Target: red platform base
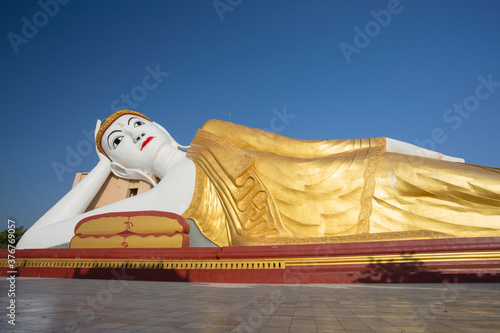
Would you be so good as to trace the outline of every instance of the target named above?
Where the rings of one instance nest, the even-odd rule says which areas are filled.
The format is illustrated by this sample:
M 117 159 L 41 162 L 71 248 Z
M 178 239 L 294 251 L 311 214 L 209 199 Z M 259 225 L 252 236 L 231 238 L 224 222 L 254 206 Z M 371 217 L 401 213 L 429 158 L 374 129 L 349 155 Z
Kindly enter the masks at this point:
M 161 249 L 59 249 L 18 250 L 9 258 L 15 261 L 15 266 L 10 266 L 7 250 L 1 250 L 0 276 L 14 275 L 24 277 L 117 279 L 160 281 L 240 283 L 304 284 L 313 283 L 391 283 L 480 282 L 500 282 L 500 237 L 474 238 L 354 243 L 307 245 L 248 247 Z

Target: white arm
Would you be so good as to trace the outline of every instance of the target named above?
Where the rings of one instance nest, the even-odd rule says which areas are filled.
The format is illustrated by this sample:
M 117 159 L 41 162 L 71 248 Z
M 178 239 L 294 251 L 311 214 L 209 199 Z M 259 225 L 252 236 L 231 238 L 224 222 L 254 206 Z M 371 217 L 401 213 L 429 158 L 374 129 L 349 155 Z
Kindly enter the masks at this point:
M 96 171 L 100 172 L 98 169 L 99 165 L 80 183 L 52 209 L 48 212 L 32 227 L 23 235 L 17 246 L 18 249 L 33 248 L 47 248 L 67 245 L 74 235 L 74 229 L 78 222 L 86 217 L 111 212 L 122 212 L 148 210 L 171 212 L 181 215 L 188 207 L 193 197 L 195 182 L 195 175 L 196 169 L 193 162 L 187 159 L 177 167 L 154 188 L 144 193 L 108 205 L 85 213 L 84 212 L 61 219 L 54 218 L 45 224 L 46 217 L 57 206 L 62 202 L 67 202 L 66 197 L 72 195 L 73 191 Z M 79 190 L 89 190 L 89 188 L 82 186 Z M 81 204 L 80 206 L 86 208 L 88 205 Z M 200 232 L 198 238 L 204 238 Z
M 51 241 L 52 237 L 56 239 L 61 235 L 56 234 L 62 230 L 51 228 L 60 222 L 80 216 L 85 211 L 108 177 L 110 173 L 109 161 L 100 161 L 89 174 L 62 198 L 31 227 L 27 231 L 22 237 L 17 245 L 17 249 L 30 248 L 40 248 L 60 245 Z M 53 235 L 44 235 L 42 230 L 51 231 Z M 46 244 L 49 246 L 36 246 L 40 244 Z M 68 224 L 70 229 L 75 227 Z
M 82 214 L 90 204 L 108 177 L 111 171 L 110 166 L 110 161 L 96 149 L 100 161 L 89 174 L 72 189 L 48 211 L 31 227 L 27 231 L 20 240 L 17 245 L 18 248 L 23 248 L 32 243 L 31 240 L 38 230 L 43 228 Z M 94 136 L 97 132 L 101 124 L 101 120 L 97 120 Z
M 32 229 L 37 229 L 83 213 L 90 204 L 108 177 L 110 173 L 109 161 L 100 161 L 93 170 L 61 199 L 32 226 Z
M 35 230 L 75 216 L 83 213 L 92 201 L 110 174 L 110 160 L 101 153 L 99 151 L 96 146 L 96 151 L 99 158 L 99 162 L 90 173 L 71 190 L 37 221 L 30 229 Z M 95 137 L 101 125 L 101 121 L 97 119 L 94 135 Z

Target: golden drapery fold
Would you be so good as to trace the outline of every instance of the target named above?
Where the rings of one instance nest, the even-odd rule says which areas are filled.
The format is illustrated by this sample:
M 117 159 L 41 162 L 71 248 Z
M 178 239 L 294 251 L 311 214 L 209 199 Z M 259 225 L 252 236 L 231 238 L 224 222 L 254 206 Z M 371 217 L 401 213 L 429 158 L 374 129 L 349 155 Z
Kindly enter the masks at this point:
M 183 215 L 194 220 L 203 235 L 219 246 L 324 243 L 375 240 L 488 236 L 500 235 L 500 170 L 389 153 L 385 152 L 385 138 L 316 141 L 291 139 L 277 134 L 217 120 L 210 120 L 198 131 L 187 154 L 197 167 L 195 195 L 189 208 Z

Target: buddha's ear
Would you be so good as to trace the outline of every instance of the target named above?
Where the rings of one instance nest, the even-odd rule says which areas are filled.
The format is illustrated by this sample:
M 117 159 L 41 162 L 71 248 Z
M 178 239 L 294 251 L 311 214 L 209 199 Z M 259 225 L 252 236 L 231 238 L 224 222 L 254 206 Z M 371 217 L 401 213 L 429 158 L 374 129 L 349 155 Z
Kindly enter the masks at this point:
M 130 169 L 126 168 L 119 164 L 115 162 L 111 162 L 110 166 L 111 170 L 117 177 L 126 179 L 141 180 L 145 181 L 150 184 L 154 187 L 157 185 L 155 181 L 148 175 L 143 171 L 138 169 Z
M 101 120 L 99 119 L 97 119 L 95 130 L 94 135 L 94 142 L 95 140 L 95 139 L 100 128 L 101 124 Z
M 192 146 L 185 146 L 178 144 L 175 140 L 166 129 L 165 129 L 159 124 L 155 122 L 152 123 L 154 124 L 167 134 L 172 141 L 175 146 L 179 149 L 187 150 Z
M 109 162 L 109 158 L 100 152 L 97 145 L 96 138 L 101 125 L 101 120 L 99 119 L 97 119 L 94 135 L 94 137 L 95 149 L 101 163 L 102 162 L 108 163 Z

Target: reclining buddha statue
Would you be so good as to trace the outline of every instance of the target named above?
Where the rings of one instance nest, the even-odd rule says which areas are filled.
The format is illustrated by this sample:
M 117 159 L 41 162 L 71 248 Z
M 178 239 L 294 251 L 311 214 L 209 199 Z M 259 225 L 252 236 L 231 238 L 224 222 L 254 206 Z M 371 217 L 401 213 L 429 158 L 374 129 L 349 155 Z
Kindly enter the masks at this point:
M 500 169 L 467 164 L 463 160 L 420 148 L 410 144 L 383 137 L 360 139 L 314 141 L 292 139 L 277 134 L 217 120 L 210 120 L 197 132 L 189 147 L 179 145 L 163 127 L 136 111 L 122 110 L 113 114 L 103 122 L 98 121 L 95 136 L 99 162 L 91 172 L 28 230 L 18 244 L 18 248 L 38 248 L 67 247 L 75 232 L 75 226 L 81 221 L 103 213 L 157 211 L 182 215 L 190 224 L 190 246 L 220 246 L 307 244 L 363 241 L 500 236 Z M 142 179 L 154 184 L 154 188 L 144 193 L 86 212 L 88 206 L 111 172 L 126 179 Z

